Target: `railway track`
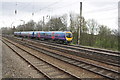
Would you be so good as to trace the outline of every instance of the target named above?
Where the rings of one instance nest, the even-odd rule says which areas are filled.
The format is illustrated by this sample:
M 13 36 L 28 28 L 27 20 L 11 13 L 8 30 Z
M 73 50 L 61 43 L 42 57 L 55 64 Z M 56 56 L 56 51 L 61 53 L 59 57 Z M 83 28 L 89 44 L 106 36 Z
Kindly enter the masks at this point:
M 36 41 L 39 43 L 45 46 L 49 46 L 46 48 L 53 48 L 57 50 L 61 51 L 61 47 L 62 49 L 62 51 L 65 52 L 69 52 L 69 50 L 71 54 L 82 57 L 87 58 L 94 60 L 95 60 L 106 63 L 112 65 L 119 66 L 120 68 L 120 61 L 119 63 L 120 56 L 119 52 L 117 53 L 118 52 L 113 53 L 115 52 L 111 52 L 107 53 L 109 52 L 104 52 L 98 49 L 99 50 L 95 49 L 95 50 L 91 48 L 89 49 L 85 49 L 88 47 L 83 48 L 79 48 L 80 46 L 79 47 L 73 46 L 64 45 L 52 43 L 44 42 L 47 44 L 42 44 L 44 43 L 40 41 Z M 89 54 L 89 58 L 88 56 Z
M 64 61 L 65 62 L 73 65 L 84 69 L 90 71 L 94 73 L 105 77 L 111 79 L 117 79 L 119 78 L 118 74 L 119 76 L 120 72 L 107 68 L 97 65 L 87 62 L 73 59 L 69 57 L 64 57 L 66 56 L 56 54 L 50 51 L 46 51 L 45 49 L 42 49 L 35 45 L 30 43 L 29 44 L 25 42 L 21 42 L 23 41 L 19 42 L 21 44 L 28 47 L 41 52 L 48 55 L 60 60 Z
M 56 46 L 63 47 L 71 49 L 73 49 L 85 52 L 94 53 L 99 53 L 105 55 L 107 55 L 110 56 L 108 55 L 113 56 L 120 56 L 120 52 L 108 50 L 96 48 L 88 47 L 77 45 L 65 45 L 61 44 L 51 43 L 45 41 L 35 40 L 35 41 L 48 44 Z
M 74 46 L 75 47 L 87 49 L 94 50 L 98 51 L 103 52 L 109 53 L 114 55 L 118 54 L 116 55 L 120 55 L 120 52 L 116 51 L 109 50 L 97 48 L 88 47 L 77 45 L 71 45 L 69 46 Z
M 104 63 L 111 65 L 120 67 L 120 61 L 119 63 L 120 56 L 119 51 L 117 55 L 116 53 L 118 52 L 114 53 L 110 52 L 111 53 L 105 52 L 103 52 L 91 50 L 82 48 L 75 47 L 66 45 L 51 43 L 43 41 L 36 40 L 32 39 L 36 42 L 38 42 L 38 44 L 43 45 L 41 46 L 46 47 L 50 49 L 54 49 L 53 48 L 59 51 L 60 51 L 74 55 L 79 56 L 84 58 L 88 58 L 89 59 L 98 61 Z M 27 39 L 23 39 L 26 40 L 32 41 L 33 40 Z M 17 37 L 16 39 L 18 39 Z M 19 39 L 21 39 L 20 37 Z
M 46 43 L 47 44 L 59 46 L 69 48 L 77 50 L 85 49 L 85 51 L 93 50 L 102 52 L 106 53 L 105 52 L 110 54 L 111 55 L 120 55 L 120 52 L 116 51 L 109 50 L 105 49 L 95 48 L 89 47 L 78 45 L 67 45 L 61 44 L 57 44 L 53 42 L 52 43 L 45 41 L 38 40 L 36 39 L 31 39 L 42 43 Z M 17 36 L 16 38 L 18 38 Z M 13 36 L 12 35 L 12 37 L 13 37 Z
M 39 58 L 38 56 L 34 55 L 31 53 L 27 51 L 26 51 L 23 49 L 17 46 L 13 43 L 7 40 L 4 41 L 4 40 L 1 41 L 4 43 L 18 55 L 24 60 L 31 66 L 40 73 L 42 73 L 45 77 L 47 80 L 50 80 L 54 78 L 69 78 L 74 80 L 78 80 L 79 78 L 63 70 L 58 67 L 54 66 L 54 64 L 49 63 L 44 60 Z
M 53 42 L 54 43 L 50 43 L 45 41 L 35 40 L 41 42 L 41 43 L 45 43 L 58 46 L 64 47 L 77 50 L 81 50 L 81 52 L 83 48 L 85 50 L 83 51 L 88 51 L 89 53 L 89 49 L 91 53 L 92 51 L 90 50 L 99 51 L 105 53 L 110 53 L 110 55 L 120 55 L 120 52 L 116 51 L 114 51 L 103 49 L 97 48 L 87 47 L 79 45 L 67 45 L 61 44 L 57 44 Z

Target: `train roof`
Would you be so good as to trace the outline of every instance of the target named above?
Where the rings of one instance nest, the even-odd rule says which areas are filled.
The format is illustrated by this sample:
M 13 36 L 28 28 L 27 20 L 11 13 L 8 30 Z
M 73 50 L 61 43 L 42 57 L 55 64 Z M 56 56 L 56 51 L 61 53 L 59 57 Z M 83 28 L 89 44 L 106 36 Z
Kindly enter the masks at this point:
M 44 32 L 42 33 L 47 32 L 49 33 L 50 32 L 60 33 L 71 32 L 69 31 L 21 31 L 21 33 L 29 33 L 27 32 L 31 33 L 34 32 L 35 33 L 40 32 Z M 16 33 L 20 33 L 20 31 L 18 32 L 13 32 Z
M 18 31 L 19 32 L 71 32 L 69 31 Z M 17 32 L 17 31 L 16 31 L 16 32 Z

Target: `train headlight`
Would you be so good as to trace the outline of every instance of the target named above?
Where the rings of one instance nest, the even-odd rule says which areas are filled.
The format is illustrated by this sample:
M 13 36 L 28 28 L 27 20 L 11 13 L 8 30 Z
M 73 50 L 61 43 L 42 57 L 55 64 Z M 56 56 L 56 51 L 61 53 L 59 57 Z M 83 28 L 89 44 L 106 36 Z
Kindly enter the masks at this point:
M 73 39 L 71 38 L 66 38 L 67 41 L 71 41 Z

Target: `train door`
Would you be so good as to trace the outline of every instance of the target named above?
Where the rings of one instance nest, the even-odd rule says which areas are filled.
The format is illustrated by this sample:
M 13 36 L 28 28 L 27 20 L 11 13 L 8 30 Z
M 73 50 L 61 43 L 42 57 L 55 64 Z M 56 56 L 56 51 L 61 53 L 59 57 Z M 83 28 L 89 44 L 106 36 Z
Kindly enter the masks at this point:
M 34 38 L 34 32 L 32 32 L 32 38 Z
M 52 38 L 54 41 L 55 35 L 54 37 L 54 32 L 52 32 Z

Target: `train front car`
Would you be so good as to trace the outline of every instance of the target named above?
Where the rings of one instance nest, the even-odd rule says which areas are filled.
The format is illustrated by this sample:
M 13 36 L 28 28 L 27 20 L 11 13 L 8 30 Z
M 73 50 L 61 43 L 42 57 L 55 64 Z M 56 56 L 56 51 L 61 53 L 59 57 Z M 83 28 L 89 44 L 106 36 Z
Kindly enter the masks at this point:
M 68 31 L 69 32 L 65 32 L 66 44 L 70 44 L 71 43 L 73 38 L 72 33 Z
M 18 32 L 14 32 L 14 36 L 17 36 L 18 34 Z

